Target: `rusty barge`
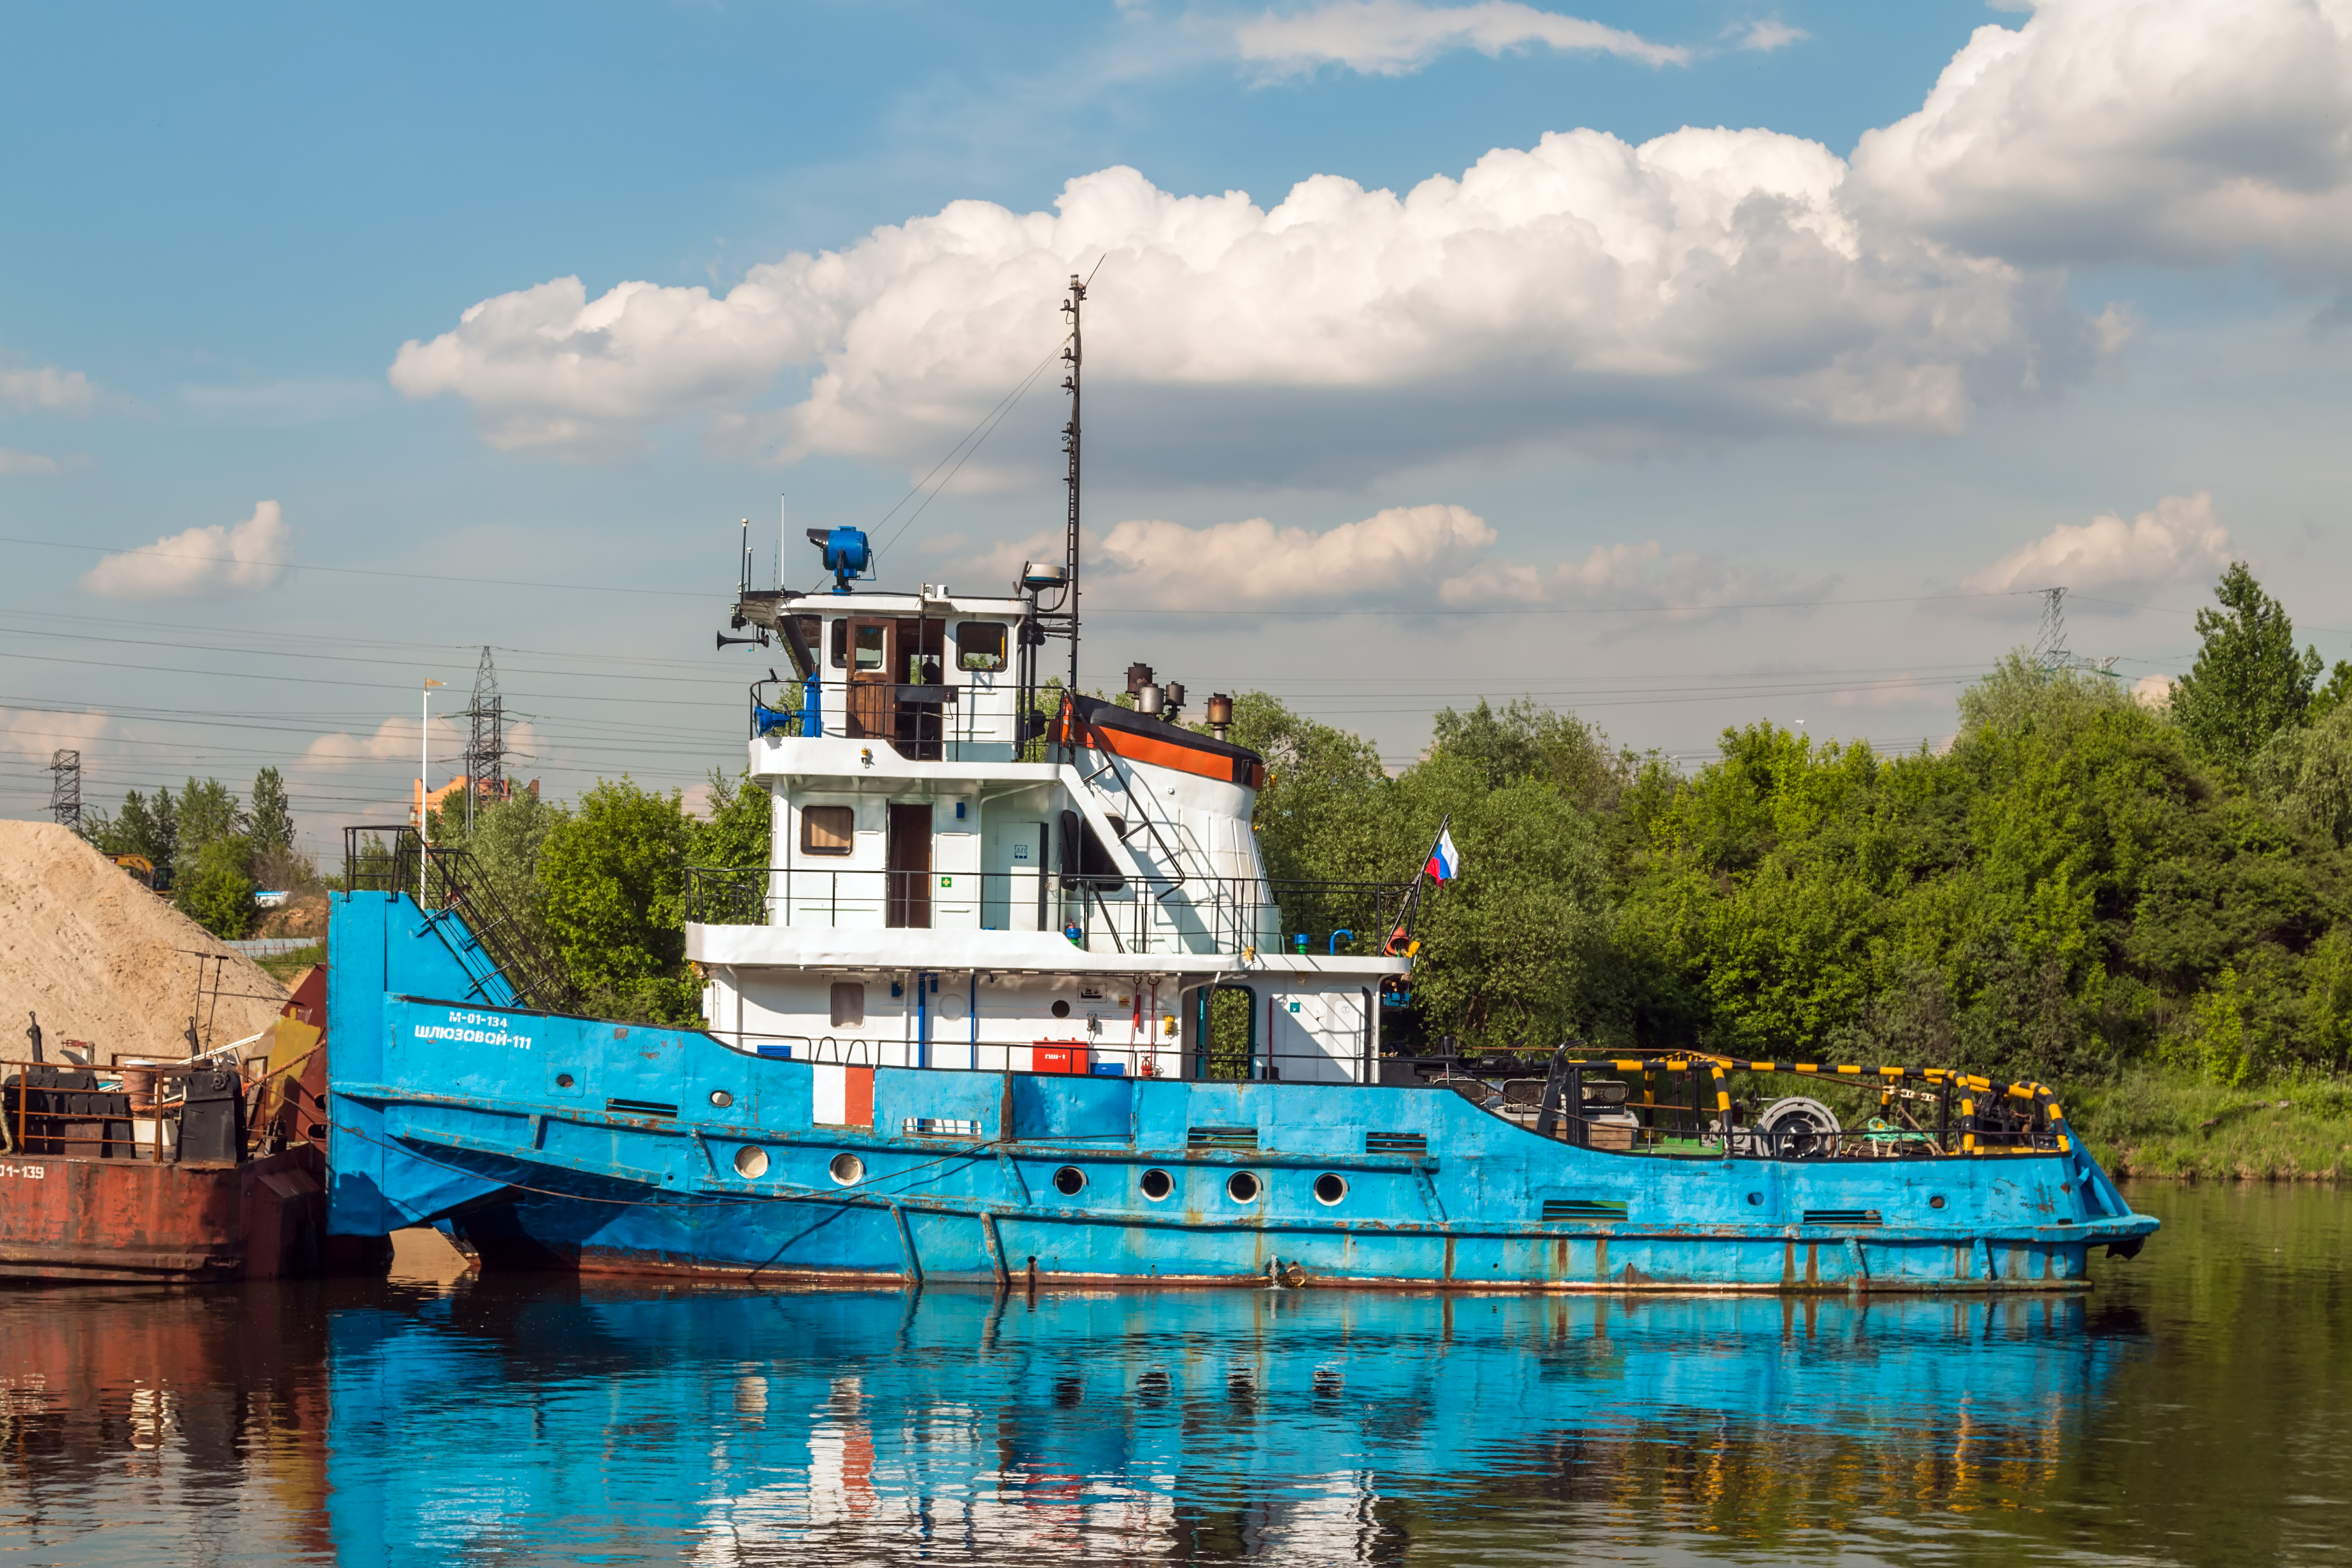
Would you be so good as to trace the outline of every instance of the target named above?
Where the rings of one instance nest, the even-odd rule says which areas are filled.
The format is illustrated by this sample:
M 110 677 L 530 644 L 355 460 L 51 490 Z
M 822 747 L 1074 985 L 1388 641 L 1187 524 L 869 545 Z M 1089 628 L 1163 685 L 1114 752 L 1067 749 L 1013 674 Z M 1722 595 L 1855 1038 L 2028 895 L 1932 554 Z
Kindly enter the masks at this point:
M 35 1026 L 25 1058 L 0 1065 L 0 1281 L 196 1283 L 314 1275 L 353 1251 L 373 1257 L 380 1246 L 328 1243 L 325 1227 L 325 1023 L 327 972 L 320 966 L 302 977 L 278 1021 L 261 1035 L 174 1062 L 128 1057 L 100 1061 L 91 1048 L 66 1047 L 51 1061 Z

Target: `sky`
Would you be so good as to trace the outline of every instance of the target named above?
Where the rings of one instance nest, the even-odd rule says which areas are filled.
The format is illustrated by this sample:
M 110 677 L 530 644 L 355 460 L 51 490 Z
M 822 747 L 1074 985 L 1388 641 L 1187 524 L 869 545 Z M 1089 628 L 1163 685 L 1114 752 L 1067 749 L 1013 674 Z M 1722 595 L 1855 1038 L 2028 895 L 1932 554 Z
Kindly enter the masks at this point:
M 741 763 L 745 689 L 772 654 L 718 648 L 746 517 L 764 579 L 817 582 L 807 526 L 874 529 L 885 584 L 992 592 L 1059 544 L 1062 289 L 1087 271 L 1086 683 L 1110 687 L 1138 659 L 1192 691 L 1265 689 L 1410 763 L 1443 707 L 1529 697 L 1696 765 L 1727 727 L 1764 721 L 1896 752 L 1948 737 L 1959 689 L 2039 628 L 2047 589 L 2063 587 L 2066 646 L 2152 695 L 2195 658 L 2194 616 L 2229 561 L 2247 560 L 2327 660 L 2352 656 L 2352 544 L 2339 521 L 2352 352 L 2352 0 L 2054 0 L 2045 5 L 1315 0 L 1276 5 L 575 4 L 12 7 L 0 17 L 0 814 L 47 816 L 55 750 L 79 749 L 90 807 L 189 777 L 285 773 L 306 844 L 331 854 L 343 825 L 404 816 L 429 677 L 436 784 L 457 770 L 457 711 L 489 647 L 527 778 L 566 799 L 604 776 L 685 789 Z

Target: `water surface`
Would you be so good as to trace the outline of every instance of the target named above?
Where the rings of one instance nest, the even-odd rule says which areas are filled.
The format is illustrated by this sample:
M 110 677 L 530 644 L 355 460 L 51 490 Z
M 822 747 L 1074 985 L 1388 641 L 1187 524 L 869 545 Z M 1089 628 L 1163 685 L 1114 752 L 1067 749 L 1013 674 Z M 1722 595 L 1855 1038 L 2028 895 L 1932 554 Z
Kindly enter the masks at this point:
M 2037 1300 L 1450 1297 L 1329 1291 L 784 1293 L 529 1279 L 254 1286 L 238 1289 L 22 1291 L 0 1295 L 0 1563 L 799 1563 L 1027 1560 L 1556 1563 L 1564 1556 L 1643 1562 L 2327 1563 L 2352 1560 L 2352 1204 L 2332 1190 L 2137 1187 L 2134 1202 L 2168 1223 L 2137 1261 L 2097 1260 L 2092 1295 Z

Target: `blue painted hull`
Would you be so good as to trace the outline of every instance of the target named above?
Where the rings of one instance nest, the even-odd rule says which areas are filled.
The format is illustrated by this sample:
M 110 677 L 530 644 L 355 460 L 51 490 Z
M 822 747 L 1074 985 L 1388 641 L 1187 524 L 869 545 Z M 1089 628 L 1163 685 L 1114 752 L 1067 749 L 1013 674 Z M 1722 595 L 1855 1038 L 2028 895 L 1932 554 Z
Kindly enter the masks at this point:
M 1541 1138 L 1449 1092 L 1421 1088 L 1155 1080 L 883 1067 L 857 1083 L 845 1115 L 822 1066 L 743 1055 L 700 1033 L 502 1010 L 483 1001 L 462 927 L 394 895 L 339 895 L 334 942 L 331 1229 L 361 1235 L 443 1219 L 492 1267 L 738 1276 L 771 1281 L 1265 1282 L 1565 1290 L 1979 1290 L 2079 1288 L 2092 1247 L 2137 1243 L 2157 1223 L 2134 1213 L 2075 1139 L 2058 1152 L 1801 1161 L 1603 1152 Z M 1868 1212 L 1870 1223 L 1819 1223 Z

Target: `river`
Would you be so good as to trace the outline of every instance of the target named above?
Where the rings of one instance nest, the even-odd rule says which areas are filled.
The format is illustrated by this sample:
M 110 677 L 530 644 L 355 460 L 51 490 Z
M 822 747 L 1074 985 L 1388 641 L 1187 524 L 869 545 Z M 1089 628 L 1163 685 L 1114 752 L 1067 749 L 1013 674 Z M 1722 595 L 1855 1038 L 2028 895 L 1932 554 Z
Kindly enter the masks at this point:
M 781 1293 L 535 1278 L 0 1293 L 0 1564 L 783 1563 L 1060 1561 L 1553 1563 L 2328 1563 L 2352 1560 L 2352 1200 L 2334 1190 L 2139 1185 L 2130 1196 L 2166 1225 L 2137 1260 L 2097 1260 L 2091 1294 L 2033 1300 L 1446 1297 L 1335 1291 Z

